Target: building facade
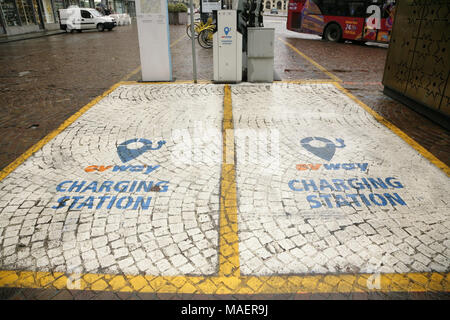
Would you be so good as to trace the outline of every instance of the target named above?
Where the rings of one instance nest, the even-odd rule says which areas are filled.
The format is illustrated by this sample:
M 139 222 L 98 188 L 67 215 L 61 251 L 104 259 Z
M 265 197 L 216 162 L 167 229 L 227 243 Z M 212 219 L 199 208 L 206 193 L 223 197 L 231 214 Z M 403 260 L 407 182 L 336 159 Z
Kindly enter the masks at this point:
M 288 6 L 288 0 L 264 0 L 264 4 L 265 12 L 270 12 L 270 9 L 276 8 L 281 13 L 287 12 Z
M 59 29 L 59 25 L 58 10 L 66 8 L 72 5 L 76 5 L 80 7 L 86 7 L 94 8 L 100 3 L 111 8 L 114 13 L 127 13 L 134 18 L 135 14 L 135 4 L 134 0 L 0 0 L 0 35 L 14 35 L 47 30 L 55 30 Z

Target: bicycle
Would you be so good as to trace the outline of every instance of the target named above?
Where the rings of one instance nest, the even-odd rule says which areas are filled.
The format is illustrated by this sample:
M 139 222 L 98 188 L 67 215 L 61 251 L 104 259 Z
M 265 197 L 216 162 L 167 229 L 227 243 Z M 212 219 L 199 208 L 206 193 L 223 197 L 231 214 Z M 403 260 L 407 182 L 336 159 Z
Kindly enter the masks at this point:
M 205 24 L 204 24 L 200 26 L 195 30 L 197 34 L 197 39 L 201 47 L 206 48 L 211 48 L 213 45 L 213 34 L 216 30 L 216 26 L 213 22 L 212 18 L 210 17 Z
M 213 36 L 215 29 L 215 25 L 211 25 L 201 30 L 198 35 L 198 41 L 201 47 L 208 49 L 213 47 Z
M 198 19 L 196 20 L 198 21 L 194 22 L 194 32 L 195 36 L 194 36 L 197 40 L 199 32 L 202 30 L 212 24 L 212 18 L 208 18 L 207 22 L 205 24 L 202 20 Z M 192 35 L 191 34 L 191 24 L 188 24 L 186 27 L 186 33 L 191 40 Z

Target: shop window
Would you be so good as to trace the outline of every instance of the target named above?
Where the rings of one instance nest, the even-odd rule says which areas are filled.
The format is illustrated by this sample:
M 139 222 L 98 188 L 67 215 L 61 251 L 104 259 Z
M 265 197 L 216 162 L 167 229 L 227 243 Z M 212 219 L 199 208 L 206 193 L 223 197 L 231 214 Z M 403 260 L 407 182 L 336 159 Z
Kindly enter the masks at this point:
M 36 24 L 35 17 L 34 15 L 32 1 L 30 0 L 17 0 L 17 6 L 22 24 L 25 25 Z
M 120 1 L 116 0 L 114 2 L 115 13 L 116 13 L 120 14 L 125 13 L 123 2 L 119 0 Z
M 42 27 L 41 16 L 39 14 L 39 7 L 37 1 L 38 0 L 32 0 L 32 5 L 34 9 L 34 12 L 33 12 L 35 20 L 36 20 L 36 24 L 37 24 L 41 27 Z
M 15 26 L 19 26 L 21 25 L 15 2 L 14 0 L 0 0 L 1 9 L 2 9 L 5 20 L 6 26 L 11 27 Z
M 59 9 L 64 9 L 65 7 L 64 0 L 53 0 L 53 4 L 56 15 L 56 22 L 59 22 L 59 17 L 58 13 Z
M 135 3 L 134 1 L 125 1 L 126 8 L 127 12 L 131 17 L 135 17 L 136 16 Z
M 89 0 L 81 0 L 79 1 L 80 5 L 79 3 L 80 8 L 90 8 L 90 5 Z
M 51 0 L 42 0 L 44 19 L 46 23 L 55 23 L 54 15 L 52 7 Z
M 60 9 L 64 9 L 65 8 L 64 1 L 65 0 L 53 0 L 54 8 L 56 12 Z

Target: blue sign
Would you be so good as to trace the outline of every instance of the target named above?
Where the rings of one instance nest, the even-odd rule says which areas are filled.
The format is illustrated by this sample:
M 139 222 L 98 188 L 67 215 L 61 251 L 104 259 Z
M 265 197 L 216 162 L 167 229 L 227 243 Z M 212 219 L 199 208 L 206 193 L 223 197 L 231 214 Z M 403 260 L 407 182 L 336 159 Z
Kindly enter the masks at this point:
M 339 146 L 327 139 L 322 137 L 307 137 L 300 141 L 301 145 L 308 151 L 313 154 L 329 162 L 333 157 L 337 148 L 345 148 L 344 139 L 335 139 L 340 144 Z M 315 147 L 310 145 L 310 142 L 315 141 L 319 141 L 326 144 L 322 147 Z
M 166 143 L 166 141 L 162 140 L 158 142 L 158 147 L 152 147 L 152 141 L 143 138 L 139 139 L 138 138 L 134 138 L 121 143 L 117 148 L 118 154 L 121 160 L 125 163 L 138 157 L 142 154 L 150 150 L 156 150 L 161 149 L 162 145 Z M 136 143 L 137 142 L 144 144 L 142 147 L 135 149 L 128 149 L 128 145 L 132 143 Z
M 229 31 L 230 33 L 231 28 L 227 27 L 224 28 L 225 35 L 228 35 Z

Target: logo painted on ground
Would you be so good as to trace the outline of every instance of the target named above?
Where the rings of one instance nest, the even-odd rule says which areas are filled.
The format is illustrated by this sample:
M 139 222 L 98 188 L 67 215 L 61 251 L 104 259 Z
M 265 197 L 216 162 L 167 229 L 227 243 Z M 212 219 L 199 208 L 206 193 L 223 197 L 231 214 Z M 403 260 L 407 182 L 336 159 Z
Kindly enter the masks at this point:
M 403 184 L 394 177 L 390 177 L 382 178 L 378 177 L 376 178 L 362 178 L 340 179 L 311 179 L 291 180 L 288 184 L 290 189 L 294 191 L 319 193 L 319 195 L 315 194 L 307 194 L 306 199 L 310 205 L 311 209 L 322 208 L 322 207 L 331 208 L 347 206 L 351 206 L 362 207 L 362 205 L 369 207 L 373 205 L 384 207 L 391 203 L 392 207 L 399 205 L 406 206 L 406 203 L 398 193 L 389 193 L 382 190 L 395 189 L 404 189 Z M 324 194 L 323 191 L 334 192 L 332 193 Z M 374 190 L 379 190 L 380 193 L 374 193 Z M 363 194 L 364 191 L 369 191 L 369 194 Z M 335 193 L 340 191 L 342 194 Z
M 333 157 L 337 148 L 345 148 L 344 139 L 335 139 L 339 144 L 339 146 L 335 144 L 330 140 L 322 137 L 308 137 L 301 140 L 301 144 L 306 150 L 315 155 L 329 162 Z M 317 141 L 321 144 L 325 146 L 320 147 L 312 146 L 311 143 Z
M 306 150 L 323 159 L 329 162 L 334 156 L 337 148 L 344 148 L 345 144 L 343 139 L 335 138 L 339 145 L 337 145 L 330 140 L 322 137 L 308 137 L 301 140 L 301 144 Z M 309 163 L 305 164 L 297 164 L 296 166 L 297 170 L 302 171 L 308 170 L 315 171 L 319 170 L 321 167 L 325 170 L 347 170 L 345 171 L 359 170 L 362 172 L 366 171 L 368 167 L 368 163 L 335 163 L 323 164 L 317 163 L 315 164 Z M 323 145 L 322 147 L 312 146 L 311 143 L 318 142 Z
M 296 166 L 297 170 L 302 171 L 309 170 L 316 171 L 322 168 L 329 171 L 335 170 L 339 170 L 354 171 L 354 170 L 364 172 L 368 169 L 368 163 L 336 163 L 322 164 L 318 163 L 320 164 L 297 164 Z
M 445 272 L 449 270 L 449 260 L 443 253 L 448 242 L 448 190 L 450 186 L 448 177 L 430 163 L 401 139 L 376 121 L 356 103 L 331 84 L 316 85 L 274 84 L 267 88 L 251 85 L 238 87 L 239 92 L 232 95 L 234 127 L 236 131 L 250 128 L 260 131 L 279 130 L 280 172 L 262 174 L 255 169 L 256 165 L 244 160 L 252 153 L 236 152 L 236 186 L 238 193 L 239 262 L 241 274 L 262 276 L 302 274 L 376 274 L 360 283 L 371 289 L 379 288 L 377 274 L 438 271 Z M 258 166 L 268 166 L 259 160 Z M 330 288 L 340 287 L 333 283 Z
M 124 171 L 133 172 L 141 172 L 145 174 L 148 174 L 152 172 L 160 167 L 160 165 L 121 165 L 123 166 L 115 165 L 90 165 L 83 170 L 86 172 L 103 172 L 111 169 L 112 172 L 126 172 Z
M 373 205 L 383 207 L 389 204 L 394 207 L 398 205 L 406 206 L 406 203 L 398 193 L 390 193 L 382 191 L 389 189 L 400 189 L 404 188 L 402 183 L 394 177 L 379 178 L 365 178 L 335 179 L 294 179 L 289 181 L 288 185 L 291 190 L 301 192 L 312 192 L 320 194 L 309 194 L 305 196 L 312 210 L 323 207 L 331 209 L 346 206 L 362 207 L 364 205 L 368 207 Z M 316 156 L 329 162 L 334 156 L 337 148 L 342 148 L 346 147 L 343 139 L 336 138 L 337 145 L 330 140 L 322 137 L 307 137 L 300 141 L 302 146 L 308 151 Z M 338 170 L 366 172 L 368 167 L 368 163 L 331 163 L 327 164 L 297 164 L 296 169 L 300 171 L 310 170 L 311 171 L 318 171 L 321 167 L 326 171 L 334 171 Z M 318 147 L 310 144 L 318 141 L 322 146 Z M 368 190 L 371 194 L 363 194 L 363 190 Z M 324 190 L 330 192 L 329 194 L 323 194 Z M 373 191 L 379 189 L 379 194 Z M 342 194 L 335 193 L 340 191 Z
M 118 209 L 139 210 L 149 210 L 152 196 L 135 195 L 123 195 L 123 193 L 130 193 L 167 192 L 169 181 L 159 181 L 135 180 L 110 181 L 67 180 L 60 182 L 56 187 L 56 192 L 66 192 L 84 194 L 75 196 L 64 195 L 59 198 L 56 205 L 51 208 L 56 209 L 60 209 L 68 206 L 68 209 L 72 209 L 79 210 L 84 208 L 93 209 L 110 209 L 114 207 Z M 117 148 L 117 152 L 122 162 L 127 162 L 135 159 L 147 151 L 159 149 L 167 142 L 163 140 L 159 141 L 156 147 L 153 147 L 151 140 L 140 138 L 134 138 L 121 143 Z M 88 173 L 99 173 L 107 171 L 121 173 L 125 172 L 132 173 L 141 173 L 147 175 L 161 167 L 159 165 L 91 165 L 83 169 Z M 142 144 L 140 147 L 134 148 L 129 146 L 134 146 Z M 87 192 L 95 195 L 85 196 Z M 119 195 L 112 195 L 115 191 Z M 96 195 L 100 192 L 105 194 Z
M 140 138 L 134 138 L 121 143 L 117 148 L 118 154 L 121 160 L 125 163 L 138 157 L 144 153 L 150 150 L 158 150 L 167 142 L 163 140 L 158 141 L 158 147 L 152 147 L 152 141 L 146 139 Z M 140 143 L 144 145 L 138 148 L 129 148 L 129 145 L 135 143 Z

